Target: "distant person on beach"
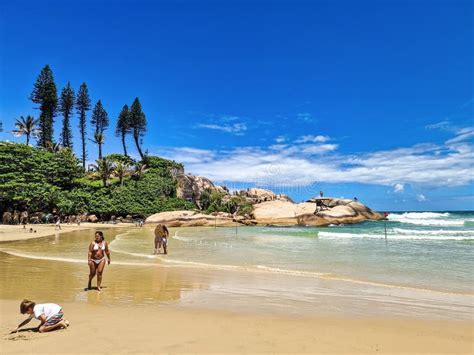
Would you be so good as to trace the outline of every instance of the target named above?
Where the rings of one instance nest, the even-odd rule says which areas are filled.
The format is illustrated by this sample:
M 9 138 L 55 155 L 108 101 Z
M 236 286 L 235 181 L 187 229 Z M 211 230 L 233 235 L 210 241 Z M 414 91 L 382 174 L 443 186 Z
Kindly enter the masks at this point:
M 324 194 L 323 195 L 323 191 L 320 191 L 319 196 L 320 194 L 320 198 L 323 198 Z
M 55 230 L 57 229 L 61 230 L 61 226 L 60 224 L 61 222 L 59 216 L 58 219 L 56 221 L 55 226 Z
M 26 320 L 19 324 L 17 328 L 12 332 L 18 332 L 20 328 L 27 324 L 34 318 L 35 318 L 41 321 L 41 323 L 38 327 L 38 331 L 42 333 L 50 331 L 59 328 L 66 328 L 69 326 L 69 322 L 64 318 L 64 314 L 62 310 L 61 306 L 53 303 L 37 304 L 35 302 L 25 299 L 20 303 L 20 310 L 21 314 L 28 314 L 30 315 Z
M 160 248 L 163 247 L 164 254 L 167 254 L 167 246 L 169 234 L 168 228 L 164 225 L 162 224 L 158 224 L 155 229 L 154 231 L 155 237 L 155 249 L 154 254 L 160 253 Z
M 106 261 L 109 265 L 111 261 L 110 256 L 110 252 L 108 247 L 108 243 L 106 242 L 102 231 L 97 231 L 95 234 L 95 240 L 90 243 L 88 251 L 88 262 L 90 270 L 88 286 L 87 289 L 90 290 L 92 289 L 91 283 L 94 277 L 97 275 L 97 290 L 100 291 L 101 289 L 102 275 L 105 267 Z

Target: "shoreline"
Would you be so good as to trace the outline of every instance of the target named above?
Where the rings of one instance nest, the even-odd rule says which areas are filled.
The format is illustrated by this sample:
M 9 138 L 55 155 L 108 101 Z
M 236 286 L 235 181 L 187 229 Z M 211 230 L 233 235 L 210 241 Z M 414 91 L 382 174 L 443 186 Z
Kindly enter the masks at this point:
M 7 332 L 25 318 L 17 312 L 18 301 L 0 299 L 1 321 L 2 338 L 0 344 L 3 354 L 31 352 L 32 347 L 46 353 L 74 353 L 151 352 L 155 353 L 200 352 L 237 353 L 260 352 L 324 353 L 331 352 L 358 353 L 470 353 L 472 349 L 472 323 L 451 321 L 393 320 L 376 320 L 332 317 L 328 318 L 293 318 L 270 315 L 250 315 L 233 312 L 180 309 L 172 306 L 159 306 L 149 305 L 137 307 L 113 307 L 72 302 L 62 303 L 65 314 L 72 324 L 69 329 L 43 334 L 27 331 L 11 334 Z M 30 327 L 37 325 L 33 320 Z M 133 313 L 133 317 L 123 315 Z
M 42 238 L 67 233 L 84 230 L 100 229 L 121 228 L 133 227 L 135 225 L 131 223 L 126 223 L 108 224 L 84 222 L 79 226 L 76 224 L 61 224 L 61 230 L 56 230 L 54 224 L 27 224 L 25 229 L 23 229 L 22 225 L 10 225 L 0 224 L 0 243 L 26 240 Z M 29 231 L 30 227 L 37 231 L 36 233 L 30 233 Z

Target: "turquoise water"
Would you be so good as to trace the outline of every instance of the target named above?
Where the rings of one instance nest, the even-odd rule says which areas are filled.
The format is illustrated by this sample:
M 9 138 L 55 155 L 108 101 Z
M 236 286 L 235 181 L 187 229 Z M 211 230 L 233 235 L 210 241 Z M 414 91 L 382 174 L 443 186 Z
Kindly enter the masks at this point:
M 112 250 L 120 254 L 147 262 L 158 260 L 163 263 L 193 267 L 211 267 L 219 269 L 231 269 L 347 280 L 356 282 L 458 293 L 474 294 L 474 213 L 447 213 L 418 212 L 414 213 L 391 213 L 388 221 L 372 221 L 350 226 L 333 226 L 326 228 L 286 227 L 255 227 L 182 229 L 172 233 L 169 256 L 164 257 L 151 255 L 152 236 L 139 230 L 119 235 L 111 244 Z

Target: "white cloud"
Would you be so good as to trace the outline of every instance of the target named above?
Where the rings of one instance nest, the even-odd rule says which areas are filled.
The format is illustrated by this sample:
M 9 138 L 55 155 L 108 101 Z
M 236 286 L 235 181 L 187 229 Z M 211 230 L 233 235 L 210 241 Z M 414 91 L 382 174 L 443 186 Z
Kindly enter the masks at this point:
M 418 144 L 413 146 L 351 155 L 336 153 L 337 145 L 327 144 L 277 144 L 266 147 L 239 147 L 226 150 L 198 151 L 194 154 L 191 150 L 183 152 L 183 148 L 160 151 L 161 155 L 186 163 L 186 169 L 217 181 L 269 184 L 278 184 L 292 186 L 305 186 L 317 182 L 350 183 L 360 183 L 391 186 L 396 190 L 407 184 L 429 186 L 458 186 L 465 185 L 473 181 L 474 145 L 467 142 L 444 143 L 446 144 Z
M 297 115 L 297 119 L 306 122 L 312 122 L 314 119 L 311 113 L 303 112 L 305 113 L 298 113 Z
M 425 128 L 430 129 L 437 129 L 450 132 L 456 136 L 446 141 L 446 144 L 451 144 L 461 142 L 469 139 L 470 138 L 474 137 L 474 127 L 461 127 L 452 125 L 450 121 L 447 120 L 425 126 Z
M 442 130 L 449 129 L 450 125 L 450 122 L 446 120 L 444 121 L 439 122 L 432 124 L 426 125 L 425 128 L 430 129 L 440 129 Z
M 295 143 L 306 143 L 310 142 L 315 143 L 323 143 L 328 141 L 331 139 L 327 136 L 319 135 L 316 136 L 312 135 L 304 135 L 295 140 Z
M 461 142 L 467 140 L 472 137 L 474 137 L 474 128 L 466 127 L 467 128 L 462 128 L 457 130 L 456 133 L 457 135 L 453 138 L 450 139 L 446 141 L 446 144 L 451 144 Z
M 427 200 L 425 196 L 422 194 L 417 194 L 416 197 L 417 201 L 422 202 L 426 201 Z
M 199 128 L 203 128 L 222 131 L 228 133 L 230 133 L 238 135 L 242 135 L 247 129 L 247 125 L 244 123 L 222 124 L 215 124 L 209 123 L 211 124 L 200 124 L 196 126 Z
M 404 186 L 405 185 L 398 183 L 394 185 L 393 189 L 395 193 L 402 193 L 404 190 Z
M 286 141 L 286 137 L 284 136 L 277 136 L 279 137 L 275 138 L 275 142 L 278 143 L 282 143 Z

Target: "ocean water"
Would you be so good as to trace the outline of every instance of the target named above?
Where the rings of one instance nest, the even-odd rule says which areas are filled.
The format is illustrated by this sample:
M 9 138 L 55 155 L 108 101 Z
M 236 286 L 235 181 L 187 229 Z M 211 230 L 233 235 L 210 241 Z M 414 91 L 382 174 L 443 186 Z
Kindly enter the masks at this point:
M 178 293 L 180 302 L 217 304 L 226 298 L 225 308 L 233 302 L 236 307 L 245 308 L 249 302 L 243 300 L 251 296 L 258 300 L 252 304 L 266 305 L 272 313 L 277 307 L 298 312 L 325 311 L 329 309 L 366 313 L 368 309 L 397 313 L 402 305 L 405 312 L 424 314 L 437 308 L 439 317 L 471 318 L 474 310 L 474 212 L 407 212 L 390 214 L 387 221 L 370 221 L 355 225 L 324 227 L 234 227 L 216 228 L 210 227 L 171 229 L 169 255 L 153 255 L 153 228 L 131 228 L 121 231 L 105 230 L 111 250 L 115 274 L 104 278 L 116 284 L 114 298 L 129 299 L 137 290 L 153 301 L 158 294 Z M 0 254 L 24 260 L 34 273 L 38 273 L 38 287 L 42 287 L 40 262 L 61 261 L 77 266 L 72 271 L 83 285 L 87 275 L 86 257 L 88 244 L 94 235 L 89 231 L 28 241 L 0 244 Z M 5 273 L 16 284 L 23 276 L 15 276 L 17 262 L 4 257 Z M 48 267 L 54 278 L 65 277 L 53 267 Z M 158 270 L 183 270 L 180 276 Z M 165 278 L 165 285 L 156 282 L 156 278 Z M 114 264 L 128 268 L 117 271 Z M 71 297 L 81 299 L 82 295 L 78 293 Z M 132 266 L 141 272 L 130 271 Z M 369 306 L 375 303 L 378 307 Z
M 302 227 L 251 227 L 183 229 L 173 233 L 169 257 L 151 256 L 150 238 L 133 230 L 118 236 L 111 244 L 113 250 L 124 255 L 132 256 L 150 261 L 156 258 L 165 263 L 195 267 L 211 267 L 221 269 L 229 269 L 331 278 L 393 286 L 416 288 L 458 293 L 474 293 L 474 213 L 458 212 L 435 213 L 431 212 L 390 213 L 388 221 L 370 221 L 355 225 L 322 228 Z

